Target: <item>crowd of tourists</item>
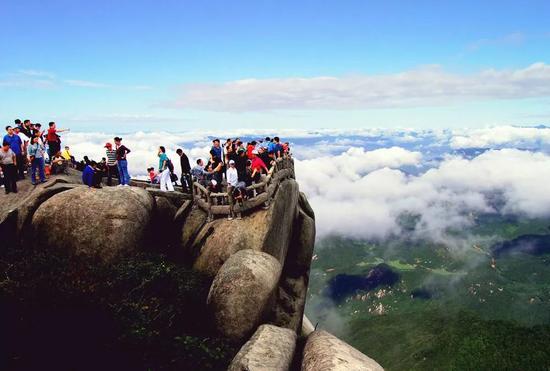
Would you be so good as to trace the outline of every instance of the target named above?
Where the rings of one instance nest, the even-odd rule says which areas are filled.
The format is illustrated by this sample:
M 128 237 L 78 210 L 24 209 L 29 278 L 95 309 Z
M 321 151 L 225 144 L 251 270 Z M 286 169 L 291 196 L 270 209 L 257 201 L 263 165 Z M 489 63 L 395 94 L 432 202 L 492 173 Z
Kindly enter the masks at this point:
M 3 137 L 0 153 L 1 187 L 5 188 L 6 193 L 17 193 L 17 182 L 24 179 L 30 168 L 31 183 L 45 182 L 47 173 L 59 173 L 64 171 L 65 165 L 69 162 L 74 162 L 74 158 L 71 154 L 68 146 L 62 152 L 60 134 L 70 129 L 58 129 L 55 122 L 49 122 L 47 129 L 43 129 L 41 123 L 32 123 L 29 119 L 23 121 L 16 119 L 13 126 L 9 125 L 5 127 L 6 133 Z
M 220 139 L 213 139 L 208 159 L 197 159 L 192 166 L 188 157 L 182 149 L 177 149 L 175 154 L 179 157 L 181 174 L 179 178 L 183 192 L 192 193 L 192 182 L 197 182 L 212 192 L 221 192 L 225 189 L 228 193 L 237 198 L 247 198 L 246 188 L 255 182 L 260 181 L 262 174 L 267 174 L 268 168 L 276 159 L 289 154 L 289 143 L 282 143 L 278 137 L 263 139 L 246 143 L 238 138 L 234 139 L 228 138 L 222 146 Z M 167 154 L 165 147 L 161 146 L 158 151 L 159 162 L 156 172 L 154 167 L 147 168 L 150 183 L 158 183 L 162 191 L 174 191 L 174 183 L 179 177 L 175 175 L 174 166 Z
M 45 183 L 48 175 L 67 173 L 69 167 L 82 172 L 82 182 L 90 188 L 101 188 L 105 177 L 107 186 L 114 186 L 115 179 L 120 187 L 128 187 L 130 182 L 127 157 L 132 151 L 122 143 L 122 138 L 117 136 L 113 140 L 114 144 L 109 142 L 104 145 L 105 155 L 100 161 L 91 160 L 86 156 L 80 161 L 76 161 L 68 146 L 61 150 L 61 134 L 69 129 L 58 129 L 55 122 L 50 122 L 46 130 L 38 123 L 33 123 L 29 120 L 15 120 L 14 125 L 7 126 L 0 152 L 1 184 L 7 194 L 11 192 L 17 193 L 17 182 L 26 179 L 29 175 L 31 184 Z M 173 155 L 179 157 L 180 168 L 176 169 L 164 145 L 158 148 L 158 166 L 147 169 L 150 184 L 159 184 L 161 191 L 172 192 L 181 186 L 181 192 L 193 193 L 193 183 L 197 182 L 210 191 L 215 193 L 226 192 L 234 200 L 244 200 L 251 196 L 245 189 L 256 182 L 261 181 L 262 174 L 267 174 L 270 167 L 277 158 L 290 155 L 289 142 L 282 143 L 278 137 L 266 137 L 262 139 L 245 142 L 238 138 L 228 139 L 222 144 L 219 139 L 213 139 L 208 159 L 198 159 L 192 164 L 186 153 L 180 147 Z

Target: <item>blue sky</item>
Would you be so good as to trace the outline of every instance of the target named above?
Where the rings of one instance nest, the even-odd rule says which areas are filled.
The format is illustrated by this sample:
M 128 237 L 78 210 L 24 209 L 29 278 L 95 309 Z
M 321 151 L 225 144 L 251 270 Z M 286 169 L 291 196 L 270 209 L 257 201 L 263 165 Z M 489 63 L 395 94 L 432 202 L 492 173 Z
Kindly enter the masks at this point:
M 545 88 L 550 80 L 550 3 L 546 1 L 233 1 L 21 1 L 3 0 L 0 12 L 0 118 L 9 124 L 16 116 L 43 122 L 54 120 L 75 130 L 107 130 L 115 126 L 123 131 L 237 126 L 242 127 L 361 127 L 384 126 L 449 127 L 550 122 L 550 88 Z M 487 77 L 486 70 L 496 70 Z

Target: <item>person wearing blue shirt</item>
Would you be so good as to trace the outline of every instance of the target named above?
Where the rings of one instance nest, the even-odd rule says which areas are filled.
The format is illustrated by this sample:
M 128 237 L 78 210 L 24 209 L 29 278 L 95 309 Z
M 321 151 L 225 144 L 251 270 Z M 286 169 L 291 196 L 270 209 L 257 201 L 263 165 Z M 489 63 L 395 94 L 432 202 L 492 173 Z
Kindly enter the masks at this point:
M 96 170 L 97 164 L 95 161 L 91 161 L 90 164 L 86 165 L 86 166 L 83 171 L 82 178 L 83 183 L 89 187 L 100 188 L 102 188 L 100 184 L 101 182 L 101 175 L 97 169 Z
M 276 151 L 276 143 L 275 143 L 272 141 L 270 141 L 267 146 L 268 153 L 270 154 L 274 154 Z
M 17 160 L 18 179 L 24 179 L 24 162 L 25 164 L 23 153 L 23 143 L 21 139 L 18 134 L 14 132 L 14 129 L 10 126 L 6 127 L 7 134 L 3 137 L 3 142 L 8 142 L 11 150 L 15 153 Z
M 22 141 L 20 137 L 14 133 L 13 129 L 11 126 L 7 126 L 6 129 L 7 134 L 3 137 L 3 142 L 8 142 L 10 146 L 10 149 L 17 155 L 21 155 L 22 153 L 22 145 L 23 145 Z
M 219 139 L 214 139 L 213 141 L 213 145 L 211 149 L 211 150 L 215 152 L 215 155 L 220 159 L 222 163 L 224 163 L 223 154 L 222 148 L 221 148 Z
M 274 152 L 275 158 L 280 158 L 283 152 L 283 147 L 281 143 L 280 142 L 280 138 L 278 137 L 274 137 L 273 140 L 275 146 L 274 147 Z
M 28 148 L 28 152 L 31 162 L 31 181 L 34 186 L 36 183 L 36 171 L 38 168 L 40 180 L 41 184 L 42 183 L 46 182 L 45 173 L 45 164 L 44 159 L 45 147 L 40 141 L 40 137 L 33 137 L 32 143 Z

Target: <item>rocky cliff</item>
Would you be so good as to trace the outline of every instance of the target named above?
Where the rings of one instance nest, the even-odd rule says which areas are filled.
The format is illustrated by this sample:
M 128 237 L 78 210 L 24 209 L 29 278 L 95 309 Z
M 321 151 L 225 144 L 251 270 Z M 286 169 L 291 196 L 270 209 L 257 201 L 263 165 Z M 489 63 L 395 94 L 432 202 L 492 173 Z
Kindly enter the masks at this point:
M 109 264 L 147 249 L 156 249 L 173 257 L 173 261 L 189 266 L 211 279 L 211 285 L 204 306 L 208 317 L 218 334 L 240 348 L 229 366 L 229 370 L 381 370 L 380 366 L 374 361 L 345 343 L 324 331 L 315 331 L 303 315 L 308 285 L 310 264 L 315 242 L 315 215 L 295 179 L 292 160 L 285 160 L 287 173 L 270 183 L 267 202 L 246 211 L 238 221 L 213 217 L 195 205 L 194 201 L 185 195 L 135 187 L 92 189 L 76 184 L 72 177 L 58 178 L 26 196 L 25 201 L 0 215 L 0 233 L 14 237 L 12 242 L 24 248 L 39 243 L 40 249 L 63 252 L 70 255 L 90 257 L 97 264 Z

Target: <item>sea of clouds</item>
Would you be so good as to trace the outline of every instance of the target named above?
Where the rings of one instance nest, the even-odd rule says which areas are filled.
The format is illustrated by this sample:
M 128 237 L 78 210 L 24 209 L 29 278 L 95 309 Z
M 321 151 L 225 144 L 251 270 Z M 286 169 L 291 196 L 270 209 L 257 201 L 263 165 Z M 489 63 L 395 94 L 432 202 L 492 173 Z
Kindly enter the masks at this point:
M 369 239 L 381 239 L 402 233 L 400 218 L 404 215 L 413 215 L 419 220 L 414 231 L 419 237 L 442 241 L 448 240 L 447 230 L 468 228 L 473 222 L 472 214 L 493 213 L 540 217 L 550 216 L 550 146 L 550 128 L 502 126 L 482 129 L 439 130 L 385 129 L 327 130 L 284 130 L 274 133 L 268 130 L 198 131 L 176 133 L 160 132 L 140 132 L 122 135 L 124 144 L 133 151 L 128 157 L 131 175 L 145 175 L 145 168 L 158 164 L 157 151 L 159 145 L 164 145 L 172 158 L 176 159 L 175 150 L 182 147 L 192 160 L 207 158 L 212 138 L 240 137 L 245 139 L 254 139 L 274 134 L 291 143 L 300 189 L 305 192 L 315 212 L 319 238 L 333 234 Z M 93 160 L 105 157 L 103 145 L 114 137 L 114 133 L 82 133 L 72 132 L 63 136 L 64 144 L 70 145 L 74 155 L 79 159 L 86 154 Z

